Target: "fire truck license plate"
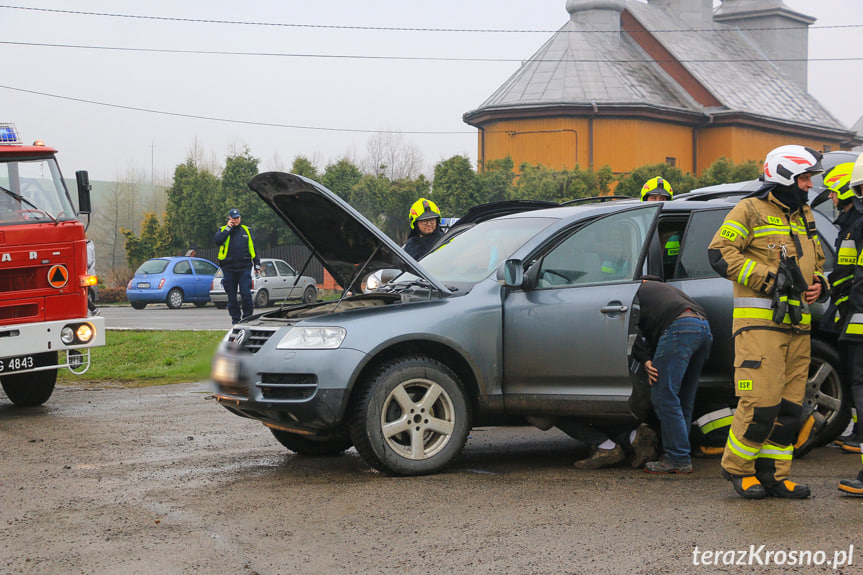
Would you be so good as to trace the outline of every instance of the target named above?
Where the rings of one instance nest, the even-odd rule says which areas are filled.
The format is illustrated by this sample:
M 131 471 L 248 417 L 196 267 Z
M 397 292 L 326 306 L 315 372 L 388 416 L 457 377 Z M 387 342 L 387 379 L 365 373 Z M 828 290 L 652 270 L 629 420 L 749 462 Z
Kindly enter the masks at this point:
M 36 367 L 41 367 L 50 364 L 46 357 L 38 355 L 31 355 L 12 357 L 0 358 L 0 374 L 32 369 Z
M 140 282 L 136 285 L 139 289 L 150 288 L 150 283 L 148 282 Z

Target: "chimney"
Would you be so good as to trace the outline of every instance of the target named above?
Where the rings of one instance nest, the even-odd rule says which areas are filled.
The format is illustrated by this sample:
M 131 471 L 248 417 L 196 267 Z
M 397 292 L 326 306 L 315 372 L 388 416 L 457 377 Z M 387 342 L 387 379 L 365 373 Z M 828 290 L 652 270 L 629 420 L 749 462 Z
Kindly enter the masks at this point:
M 708 31 L 712 29 L 713 4 L 713 0 L 648 0 L 648 4 L 662 8 L 675 15 L 694 29 Z
M 608 32 L 611 40 L 619 42 L 620 30 L 620 16 L 626 5 L 626 0 L 567 0 L 566 7 L 572 21 L 583 23 L 595 30 Z
M 715 22 L 735 27 L 743 31 L 785 74 L 795 84 L 808 92 L 808 28 L 816 19 L 793 10 L 786 6 L 782 0 L 722 0 L 722 4 L 715 13 L 713 18 Z

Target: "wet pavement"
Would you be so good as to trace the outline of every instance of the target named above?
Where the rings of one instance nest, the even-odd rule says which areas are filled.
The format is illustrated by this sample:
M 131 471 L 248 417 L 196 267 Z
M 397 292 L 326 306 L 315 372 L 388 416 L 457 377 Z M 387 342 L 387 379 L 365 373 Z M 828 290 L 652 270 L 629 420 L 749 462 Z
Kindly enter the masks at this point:
M 718 459 L 696 459 L 693 475 L 657 477 L 625 467 L 592 471 L 576 471 L 571 465 L 581 446 L 561 432 L 530 428 L 474 429 L 460 458 L 442 473 L 428 477 L 392 478 L 371 470 L 353 449 L 339 457 L 303 457 L 287 452 L 261 424 L 232 415 L 214 402 L 204 383 L 133 389 L 59 387 L 45 407 L 19 410 L 0 395 L 0 574 L 117 573 L 295 574 L 584 573 L 859 573 L 863 564 L 863 499 L 842 497 L 836 489 L 837 479 L 856 475 L 861 458 L 825 446 L 794 463 L 794 479 L 810 484 L 814 496 L 806 501 L 742 501 L 719 475 Z M 832 567 L 847 552 L 852 545 L 851 566 Z M 727 565 L 731 558 L 751 561 L 752 565 Z

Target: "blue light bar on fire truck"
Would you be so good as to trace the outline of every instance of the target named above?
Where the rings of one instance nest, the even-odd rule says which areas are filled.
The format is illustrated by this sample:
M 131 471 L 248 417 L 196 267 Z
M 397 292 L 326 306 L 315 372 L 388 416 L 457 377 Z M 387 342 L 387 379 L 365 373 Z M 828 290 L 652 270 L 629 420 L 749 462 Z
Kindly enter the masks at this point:
M 14 124 L 10 123 L 0 123 L 0 144 L 21 144 Z

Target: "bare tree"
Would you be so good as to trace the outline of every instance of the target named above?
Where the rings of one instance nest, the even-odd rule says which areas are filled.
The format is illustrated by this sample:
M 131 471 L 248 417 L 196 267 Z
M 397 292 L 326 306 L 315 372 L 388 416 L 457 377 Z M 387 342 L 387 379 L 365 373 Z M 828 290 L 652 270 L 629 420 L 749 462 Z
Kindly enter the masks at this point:
M 403 134 L 396 132 L 381 132 L 371 137 L 367 144 L 367 158 L 363 165 L 365 172 L 376 176 L 383 175 L 393 181 L 414 178 L 421 174 L 423 170 L 423 157 L 421 152 L 415 144 L 407 142 Z

